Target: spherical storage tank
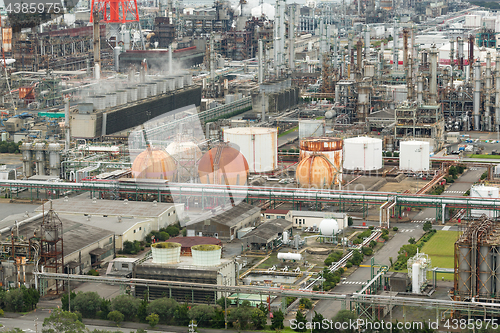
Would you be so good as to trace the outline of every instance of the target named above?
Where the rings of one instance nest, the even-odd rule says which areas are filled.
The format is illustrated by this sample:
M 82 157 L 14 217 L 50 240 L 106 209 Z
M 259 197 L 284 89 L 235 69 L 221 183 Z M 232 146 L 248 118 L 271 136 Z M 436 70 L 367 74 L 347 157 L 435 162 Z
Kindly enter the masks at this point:
M 336 170 L 335 184 L 339 184 L 337 183 L 342 180 L 341 177 L 342 168 L 343 152 L 343 143 L 342 139 L 338 138 L 328 137 L 321 137 L 319 138 L 310 137 L 300 140 L 300 160 L 304 159 L 313 154 L 320 154 L 326 157 L 333 165 Z
M 239 147 L 239 149 L 248 162 L 250 172 L 253 173 L 266 172 L 276 170 L 278 165 L 277 154 L 277 128 L 241 127 L 239 128 L 232 128 L 224 130 L 224 140 Z
M 321 233 L 321 235 L 328 236 L 332 236 L 338 234 L 339 230 L 338 222 L 334 219 L 323 219 L 320 223 L 319 225 L 319 229 Z
M 171 181 L 175 179 L 176 167 L 174 160 L 166 151 L 152 148 L 148 148 L 137 156 L 134 161 L 132 167 L 132 174 L 135 178 L 158 179 L 165 179 Z
M 198 173 L 201 183 L 207 184 L 230 185 L 245 185 L 249 174 L 248 168 L 248 164 L 245 158 L 237 149 L 233 148 L 226 144 L 222 143 L 208 151 L 199 161 L 198 169 Z M 215 170 L 217 164 L 215 160 L 219 155 L 218 168 L 219 171 Z
M 162 242 L 156 243 L 151 245 L 152 255 L 152 262 L 160 264 L 174 264 L 180 262 L 180 256 L 181 244 L 177 243 L 169 242 Z
M 401 141 L 400 145 L 399 166 L 400 170 L 404 170 L 416 172 L 417 171 L 428 171 L 430 163 L 430 147 L 429 142 L 423 141 Z
M 332 164 L 325 156 L 319 154 L 315 154 L 301 160 L 296 169 L 296 178 L 297 182 L 300 187 L 315 188 L 319 188 L 326 189 L 331 187 L 338 175 L 337 171 Z
M 221 246 L 217 245 L 209 244 L 202 244 L 196 245 L 191 247 L 191 252 L 193 259 L 193 264 L 196 266 L 216 266 L 220 265 L 221 261 Z
M 378 170 L 382 168 L 382 140 L 368 137 L 355 137 L 355 138 L 344 139 L 344 159 L 343 168 L 347 170 L 364 170 L 362 171 Z

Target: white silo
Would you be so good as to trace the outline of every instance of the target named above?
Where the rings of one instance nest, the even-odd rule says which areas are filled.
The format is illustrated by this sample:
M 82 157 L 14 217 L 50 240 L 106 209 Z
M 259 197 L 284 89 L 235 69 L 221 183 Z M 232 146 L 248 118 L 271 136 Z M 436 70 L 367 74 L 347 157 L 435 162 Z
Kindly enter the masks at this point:
M 45 163 L 46 165 L 45 158 L 45 143 L 36 143 L 35 146 L 35 152 L 36 170 L 36 174 L 39 175 L 45 175 Z
M 498 199 L 500 196 L 500 189 L 499 187 L 479 185 L 471 186 L 470 193 L 470 198 L 479 198 Z M 471 209 L 471 215 L 477 217 L 478 217 L 484 214 L 490 218 L 500 216 L 496 211 L 487 210 Z
M 399 166 L 400 170 L 416 172 L 429 171 L 430 167 L 430 146 L 429 142 L 423 141 L 401 141 L 400 145 Z
M 174 264 L 180 262 L 180 258 L 181 244 L 173 242 L 162 242 L 156 243 L 151 245 L 152 255 L 152 262 L 160 264 Z
M 319 228 L 321 235 L 326 236 L 335 236 L 339 231 L 339 226 L 337 220 L 333 219 L 324 219 L 319 223 Z
M 249 170 L 252 173 L 267 172 L 276 170 L 278 166 L 277 153 L 277 129 L 275 128 L 247 127 L 241 127 L 237 128 L 224 129 L 224 141 L 228 142 L 237 146 L 236 148 L 240 151 L 248 162 Z
M 193 259 L 193 264 L 196 266 L 216 266 L 220 265 L 221 261 L 221 252 L 222 248 L 218 245 L 208 244 L 202 244 L 198 245 L 191 246 L 191 252 Z
M 49 163 L 50 175 L 59 177 L 60 175 L 61 158 L 61 154 L 62 146 L 58 143 L 51 143 L 48 145 L 49 157 Z
M 310 137 L 321 137 L 325 135 L 325 131 L 326 125 L 325 120 L 299 120 L 299 140 L 302 140 L 303 138 Z
M 32 151 L 32 147 L 31 143 L 29 143 L 23 142 L 21 146 L 22 155 L 23 161 L 23 172 L 26 177 L 31 177 L 33 174 Z
M 156 96 L 158 92 L 158 87 L 156 82 L 149 82 L 146 84 L 148 87 L 148 96 Z
M 344 162 L 343 166 L 345 170 L 355 170 L 370 171 L 382 169 L 382 140 L 376 138 L 366 137 L 355 137 L 355 138 L 344 139 Z
M 167 77 L 169 78 L 165 78 L 165 80 L 167 84 L 167 92 L 170 91 L 172 91 L 176 89 L 176 79 L 173 77 Z
M 179 76 L 175 76 L 175 81 L 176 89 L 182 89 L 184 86 L 184 79 L 183 75 L 177 75 Z

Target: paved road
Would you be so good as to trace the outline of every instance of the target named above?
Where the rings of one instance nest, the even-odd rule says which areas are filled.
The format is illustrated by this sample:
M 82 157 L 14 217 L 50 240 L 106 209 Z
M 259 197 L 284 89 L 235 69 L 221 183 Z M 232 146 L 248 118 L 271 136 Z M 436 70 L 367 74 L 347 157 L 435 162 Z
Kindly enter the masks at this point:
M 40 206 L 39 204 L 27 204 L 13 203 L 9 203 L 8 200 L 3 200 L 1 201 L 0 202 L 0 221 L 9 216 L 13 214 L 18 214 L 23 213 L 27 211 L 30 213 L 33 213 L 36 208 Z M 31 214 L 29 215 L 32 216 Z
M 447 196 L 457 196 L 462 197 L 465 192 L 470 189 L 471 186 L 480 179 L 481 175 L 486 171 L 486 168 L 470 168 L 463 174 L 441 194 Z M 436 208 L 428 208 L 423 210 L 415 216 L 412 220 L 413 223 L 424 223 L 427 221 L 434 221 L 436 217 Z
M 396 260 L 397 256 L 397 253 L 402 245 L 408 244 L 408 240 L 413 236 L 416 240 L 424 234 L 420 224 L 406 223 L 397 224 L 399 229 L 396 235 L 391 239 L 373 256 L 375 259 L 375 263 L 390 266 L 389 256 Z M 364 283 L 366 283 L 370 278 L 370 268 L 364 267 L 360 267 L 347 278 L 346 281 L 342 282 L 335 287 L 333 291 L 345 294 L 351 294 L 362 289 Z M 337 312 L 341 310 L 341 302 L 321 301 L 316 306 L 315 311 L 322 313 L 324 317 L 332 319 L 335 316 Z M 369 265 L 371 261 L 371 257 L 362 262 L 365 265 Z

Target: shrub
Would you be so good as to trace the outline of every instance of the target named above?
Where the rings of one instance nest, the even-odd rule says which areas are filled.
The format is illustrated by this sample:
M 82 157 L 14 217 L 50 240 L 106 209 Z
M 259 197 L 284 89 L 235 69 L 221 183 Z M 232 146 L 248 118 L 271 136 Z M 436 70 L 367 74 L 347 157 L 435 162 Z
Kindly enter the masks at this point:
M 107 315 L 108 320 L 115 322 L 117 326 L 124 320 L 124 316 L 121 312 L 114 310 L 116 311 L 112 311 Z
M 349 261 L 348 261 L 345 266 L 346 268 L 350 268 L 354 265 Z
M 152 301 L 148 306 L 148 314 L 157 313 L 160 317 L 160 323 L 169 323 L 173 318 L 175 313 L 178 306 L 178 302 L 173 299 L 168 298 L 164 297 L 165 298 L 160 298 Z
M 141 300 L 131 296 L 127 295 L 119 295 L 111 301 L 111 309 L 114 311 L 118 311 L 122 313 L 128 320 L 133 320 L 135 317 L 140 306 Z
M 215 310 L 213 306 L 207 305 L 197 305 L 192 307 L 189 311 L 189 318 L 196 321 L 199 327 L 210 327 L 211 325 L 211 321 L 215 314 Z
M 99 276 L 99 272 L 97 270 L 93 269 L 92 269 L 88 271 L 87 274 L 88 275 L 95 276 Z
M 394 226 L 396 227 L 393 227 L 393 231 L 398 231 L 398 227 Z
M 150 327 L 154 328 L 159 322 L 159 315 L 155 313 L 152 313 L 146 317 L 146 320 L 150 326 Z
M 77 311 L 81 313 L 83 317 L 88 318 L 97 318 L 97 313 L 100 309 L 101 301 L 101 297 L 95 292 L 79 292 L 75 297 L 72 303 L 72 309 Z
M 307 298 L 301 298 L 299 304 L 303 306 L 306 309 L 312 309 L 312 303 L 311 299 Z

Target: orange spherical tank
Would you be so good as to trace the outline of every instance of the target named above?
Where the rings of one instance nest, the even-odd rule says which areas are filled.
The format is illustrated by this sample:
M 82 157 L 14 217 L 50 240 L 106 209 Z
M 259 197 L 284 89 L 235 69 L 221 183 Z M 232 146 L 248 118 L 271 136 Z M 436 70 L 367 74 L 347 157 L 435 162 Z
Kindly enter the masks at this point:
M 249 174 L 249 168 L 246 158 L 236 149 L 231 147 L 226 144 L 222 144 L 209 150 L 200 160 L 198 168 L 198 172 L 201 183 L 207 184 L 230 185 L 245 185 Z M 216 159 L 218 159 L 218 169 L 216 165 L 217 162 Z M 214 171 L 214 166 L 216 170 Z
M 176 168 L 175 161 L 166 151 L 158 149 L 152 149 L 148 148 L 137 156 L 134 161 L 132 167 L 132 174 L 134 178 L 157 179 L 165 179 L 171 181 L 175 180 Z
M 316 188 L 330 188 L 334 182 L 336 172 L 335 168 L 325 156 L 318 154 L 313 154 L 301 160 L 296 169 L 296 178 L 297 182 L 301 187 Z

